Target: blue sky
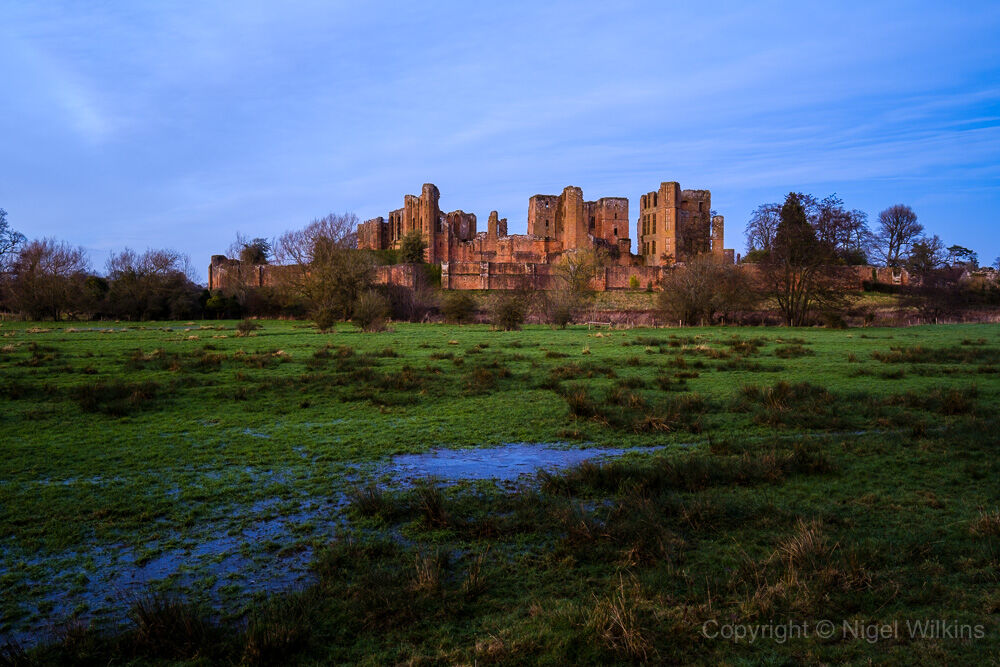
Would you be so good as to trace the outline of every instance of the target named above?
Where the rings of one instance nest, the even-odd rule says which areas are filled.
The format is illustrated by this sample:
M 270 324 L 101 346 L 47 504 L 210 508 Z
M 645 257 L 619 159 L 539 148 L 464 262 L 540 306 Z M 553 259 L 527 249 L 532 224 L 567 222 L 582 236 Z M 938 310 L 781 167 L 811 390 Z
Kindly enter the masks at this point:
M 580 185 L 587 199 L 628 195 L 636 219 L 639 196 L 666 180 L 713 191 L 713 207 L 727 218 L 727 246 L 744 250 L 743 225 L 756 204 L 781 199 L 789 190 L 838 195 L 874 219 L 881 209 L 899 202 L 911 204 L 929 232 L 978 251 L 985 264 L 1000 254 L 1000 4 L 993 2 L 686 3 L 252 2 L 5 2 L 0 3 L 0 146 L 0 201 L 13 227 L 31 237 L 56 236 L 87 247 L 98 270 L 111 249 L 169 247 L 188 253 L 203 280 L 210 255 L 226 250 L 236 233 L 271 237 L 333 211 L 353 211 L 362 219 L 384 214 L 427 181 L 440 186 L 442 208 L 475 212 L 483 225 L 491 208 L 510 219 L 510 232 L 525 231 L 528 196 Z

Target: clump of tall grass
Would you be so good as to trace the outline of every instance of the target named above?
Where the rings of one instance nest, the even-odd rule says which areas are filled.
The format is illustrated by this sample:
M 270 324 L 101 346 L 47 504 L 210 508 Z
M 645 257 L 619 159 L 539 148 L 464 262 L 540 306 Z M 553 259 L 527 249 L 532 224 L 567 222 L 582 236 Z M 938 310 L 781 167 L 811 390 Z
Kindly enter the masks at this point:
M 970 524 L 970 531 L 973 536 L 1000 536 L 1000 510 L 996 510 L 990 511 L 980 510 L 979 516 Z
M 913 346 L 894 346 L 887 352 L 875 350 L 871 354 L 872 359 L 885 363 L 939 363 L 943 364 L 952 363 L 995 363 L 1000 362 L 1000 349 L 987 347 L 965 347 L 957 346 L 942 348 L 925 347 L 921 345 Z
M 587 621 L 587 627 L 603 647 L 625 660 L 644 663 L 657 656 L 651 639 L 652 631 L 645 622 L 643 608 L 652 606 L 643 597 L 638 584 L 632 583 L 626 587 L 624 579 L 620 579 L 618 587 L 609 595 L 597 598 Z
M 98 412 L 114 416 L 123 416 L 140 409 L 147 407 L 156 397 L 161 388 L 159 384 L 151 381 L 139 382 L 125 382 L 118 380 L 101 381 L 79 385 L 72 391 L 80 408 L 88 412 Z
M 746 339 L 735 336 L 727 340 L 727 344 L 731 347 L 733 352 L 740 355 L 747 356 L 757 353 L 762 346 L 766 344 L 766 339 L 756 338 Z
M 701 430 L 700 416 L 708 410 L 705 399 L 697 393 L 674 398 L 662 397 L 653 404 L 648 403 L 647 398 L 620 384 L 607 390 L 601 398 L 595 398 L 582 386 L 557 387 L 566 402 L 571 415 L 579 419 L 587 419 L 617 429 L 629 429 L 635 432 L 666 431 L 681 429 L 697 432 Z
M 189 659 L 205 654 L 217 639 L 218 629 L 211 625 L 197 609 L 173 596 L 156 593 L 148 593 L 135 597 L 129 612 L 129 617 L 134 627 L 128 637 L 132 652 L 141 655 L 178 659 Z
M 744 412 L 752 412 L 754 423 L 773 426 L 777 425 L 800 426 L 832 426 L 833 422 L 830 412 L 835 403 L 835 397 L 823 387 L 804 382 L 794 384 L 781 381 L 769 386 L 747 385 L 741 387 L 733 406 L 734 410 Z
M 447 527 L 451 521 L 444 495 L 439 486 L 432 481 L 423 480 L 414 487 L 416 503 L 424 521 L 429 527 Z
M 805 356 L 811 356 L 815 354 L 811 349 L 807 348 L 800 344 L 796 344 L 792 345 L 786 345 L 775 348 L 774 353 L 775 356 L 788 359 L 793 358 L 797 358 Z
M 897 395 L 890 396 L 882 401 L 887 405 L 901 405 L 908 408 L 918 409 L 949 416 L 975 414 L 978 389 L 975 385 L 962 388 L 955 388 L 939 387 L 919 392 L 912 391 Z
M 275 596 L 253 607 L 248 615 L 245 629 L 242 635 L 242 664 L 253 665 L 271 665 L 281 663 L 307 646 L 312 635 L 312 615 L 319 604 L 316 588 L 305 591 Z
M 398 499 L 389 496 L 374 483 L 354 488 L 348 492 L 349 506 L 352 510 L 365 517 L 380 517 L 384 519 L 391 520 L 404 514 L 406 509 Z
M 820 449 L 797 443 L 789 450 L 776 450 L 727 456 L 696 454 L 656 457 L 648 461 L 634 462 L 619 460 L 600 462 L 587 461 L 558 474 L 539 472 L 539 479 L 542 488 L 547 492 L 564 495 L 580 495 L 590 493 L 615 493 L 626 486 L 632 489 L 652 493 L 671 490 L 692 492 L 720 486 L 751 486 L 757 484 L 778 482 L 793 474 L 820 474 L 832 471 L 835 466 Z
M 461 591 L 464 596 L 470 599 L 475 599 L 484 593 L 489 587 L 489 578 L 486 572 L 486 563 L 491 548 L 488 544 L 484 549 L 471 557 L 471 561 L 461 585 Z
M 418 553 L 415 558 L 415 570 L 411 585 L 414 591 L 427 594 L 437 594 L 441 593 L 444 576 L 449 564 L 449 559 L 446 551 L 436 550 L 430 554 Z

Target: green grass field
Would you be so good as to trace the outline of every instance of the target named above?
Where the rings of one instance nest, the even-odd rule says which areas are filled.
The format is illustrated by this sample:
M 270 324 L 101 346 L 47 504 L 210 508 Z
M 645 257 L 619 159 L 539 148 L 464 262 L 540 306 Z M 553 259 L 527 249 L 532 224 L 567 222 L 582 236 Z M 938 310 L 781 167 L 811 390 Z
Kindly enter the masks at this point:
M 428 663 L 565 662 L 969 662 L 997 655 L 1000 605 L 1000 478 L 997 465 L 1000 326 L 970 325 L 884 329 L 705 328 L 611 330 L 529 328 L 500 333 L 483 326 L 394 324 L 388 333 L 362 333 L 349 324 L 322 335 L 305 323 L 267 322 L 250 337 L 236 337 L 235 322 L 52 325 L 4 322 L 0 330 L 0 635 L 13 639 L 0 660 L 266 662 L 278 656 L 309 662 Z M 509 443 L 534 443 L 552 448 L 634 448 L 623 457 L 505 483 L 403 479 L 393 474 L 392 457 L 444 448 L 488 448 Z M 972 628 L 973 637 L 919 637 L 905 623 L 938 619 Z M 772 627 L 805 624 L 804 637 L 727 639 L 727 628 Z M 896 622 L 890 637 L 853 637 L 846 627 L 871 631 Z M 836 632 L 820 637 L 815 624 L 833 621 Z

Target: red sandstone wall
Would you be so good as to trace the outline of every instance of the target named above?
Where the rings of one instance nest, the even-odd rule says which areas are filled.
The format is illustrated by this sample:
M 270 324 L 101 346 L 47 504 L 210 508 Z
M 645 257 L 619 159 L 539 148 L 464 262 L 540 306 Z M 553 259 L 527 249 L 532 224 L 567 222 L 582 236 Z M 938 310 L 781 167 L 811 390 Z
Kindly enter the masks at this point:
M 555 266 L 548 264 L 528 264 L 500 262 L 453 262 L 442 266 L 442 288 L 456 290 L 515 289 L 527 287 L 538 289 L 556 289 L 561 283 Z M 660 285 L 662 271 L 661 267 L 633 266 L 610 266 L 605 268 L 591 284 L 592 288 L 599 291 L 630 288 L 630 279 L 633 275 L 638 279 L 640 288 L 644 288 L 651 283 L 655 289 Z
M 403 286 L 412 289 L 418 288 L 419 274 L 419 266 L 411 264 L 399 264 L 395 265 L 386 265 L 377 267 L 375 281 L 378 284 L 391 284 Z

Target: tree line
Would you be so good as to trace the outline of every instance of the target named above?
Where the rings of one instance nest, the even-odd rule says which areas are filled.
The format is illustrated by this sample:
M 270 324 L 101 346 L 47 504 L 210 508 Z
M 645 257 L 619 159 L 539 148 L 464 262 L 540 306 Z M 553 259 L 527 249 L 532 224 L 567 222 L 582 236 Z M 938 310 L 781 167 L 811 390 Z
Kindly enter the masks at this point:
M 248 265 L 274 264 L 278 281 L 261 288 L 253 271 L 231 270 L 224 288 L 211 292 L 196 283 L 188 256 L 168 249 L 122 250 L 111 255 L 102 272 L 94 271 L 83 248 L 53 239 L 28 239 L 13 229 L 0 208 L 0 308 L 34 319 L 83 318 L 133 320 L 291 316 L 312 318 L 322 330 L 349 319 L 368 329 L 383 328 L 387 319 L 422 320 L 435 310 L 456 321 L 468 320 L 478 305 L 469 295 L 435 295 L 436 267 L 423 263 L 426 243 L 419 232 L 412 232 L 392 251 L 358 251 L 354 214 L 331 214 L 270 240 L 237 235 L 228 255 Z M 808 194 L 790 193 L 782 204 L 759 205 L 746 224 L 748 250 L 742 263 L 755 265 L 754 272 L 720 262 L 707 252 L 666 272 L 656 306 L 665 319 L 691 324 L 747 321 L 746 315 L 763 307 L 776 309 L 786 324 L 798 326 L 821 320 L 835 322 L 848 303 L 848 290 L 832 267 L 867 264 L 873 256 L 889 267 L 906 267 L 914 284 L 903 293 L 904 301 L 931 319 L 945 314 L 950 304 L 969 305 L 983 298 L 969 291 L 955 292 L 955 276 L 978 265 L 977 253 L 958 245 L 947 246 L 936 236 L 927 236 L 911 207 L 899 204 L 880 212 L 877 230 L 870 230 L 865 213 L 847 208 L 835 194 L 820 200 Z M 491 322 L 513 329 L 532 313 L 540 320 L 563 326 L 585 312 L 593 297 L 591 282 L 612 258 L 600 247 L 564 253 L 555 268 L 553 288 L 542 292 L 527 284 L 504 294 L 492 294 L 487 305 Z M 377 265 L 397 262 L 419 264 L 424 278 L 416 290 L 375 283 Z
M 835 264 L 858 265 L 872 264 L 894 268 L 905 268 L 920 278 L 932 271 L 948 267 L 978 268 L 978 256 L 974 251 L 959 245 L 946 246 L 937 235 L 928 236 L 913 209 L 905 204 L 896 204 L 880 211 L 875 229 L 869 226 L 866 212 L 855 209 L 848 210 L 836 193 L 820 199 L 805 193 L 791 193 L 799 203 L 806 221 L 813 230 L 818 249 L 822 251 L 824 261 Z M 785 202 L 760 204 L 751 214 L 745 229 L 747 245 L 744 261 L 755 262 L 767 258 L 774 248 Z

